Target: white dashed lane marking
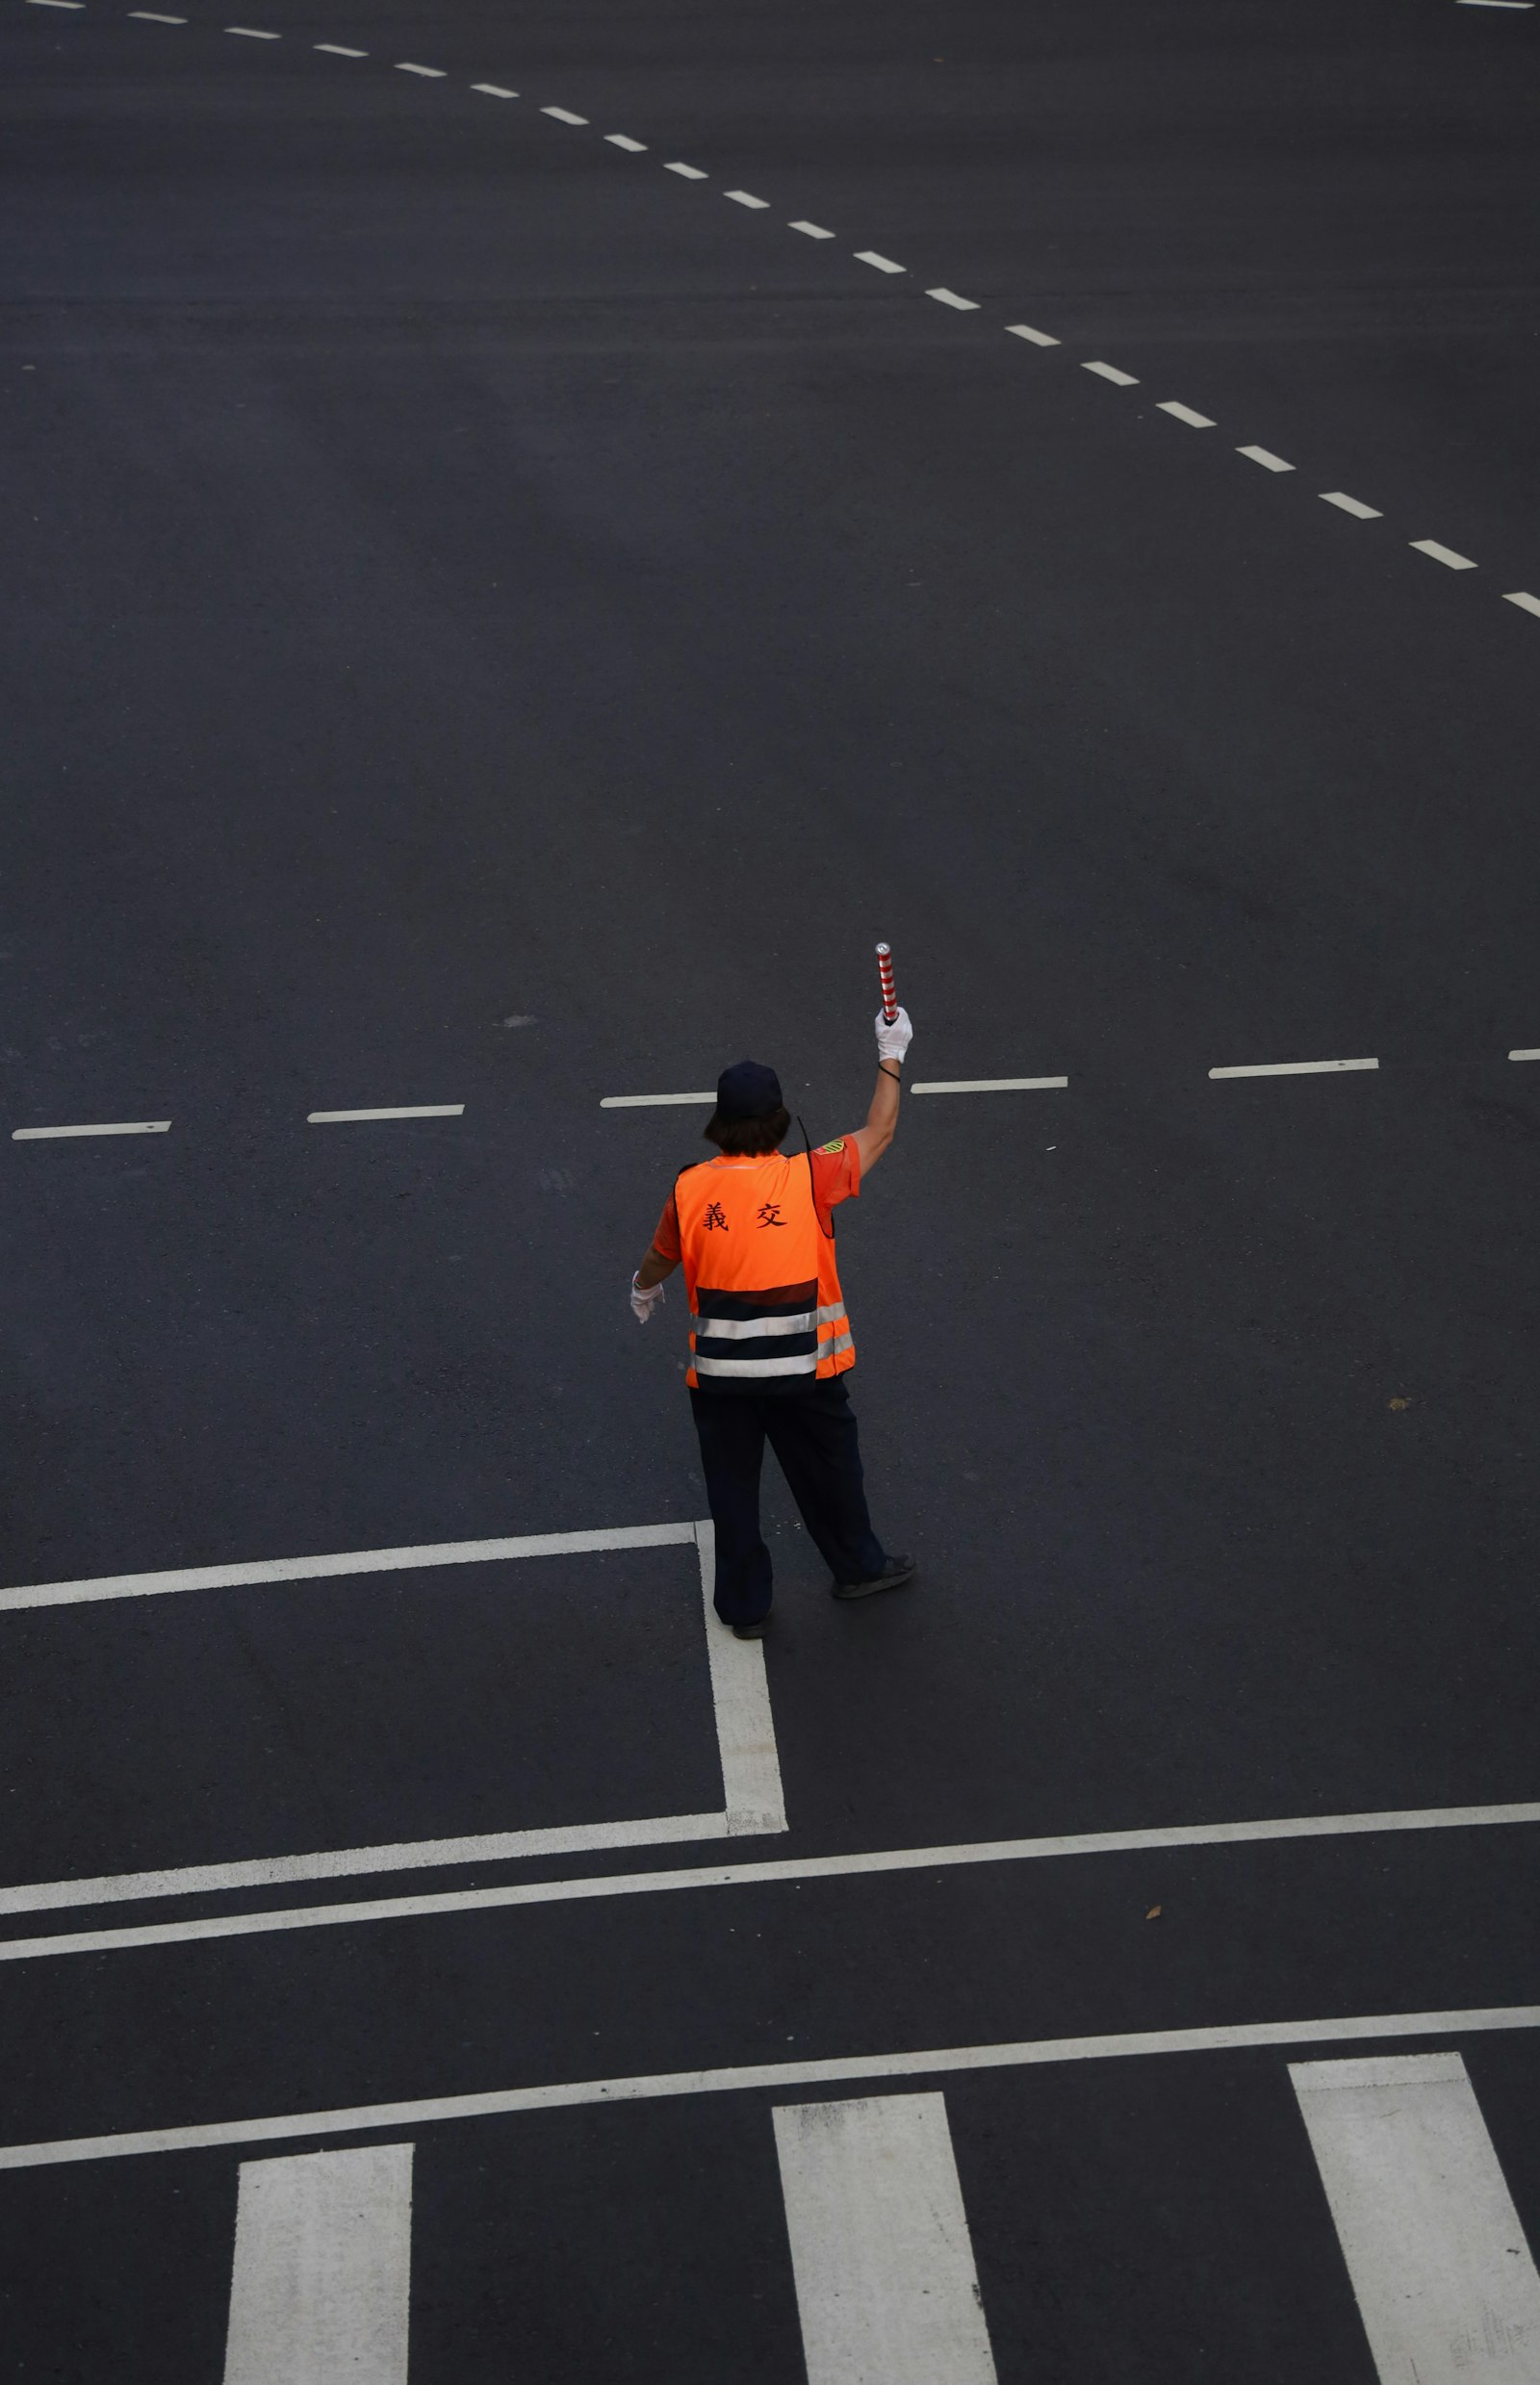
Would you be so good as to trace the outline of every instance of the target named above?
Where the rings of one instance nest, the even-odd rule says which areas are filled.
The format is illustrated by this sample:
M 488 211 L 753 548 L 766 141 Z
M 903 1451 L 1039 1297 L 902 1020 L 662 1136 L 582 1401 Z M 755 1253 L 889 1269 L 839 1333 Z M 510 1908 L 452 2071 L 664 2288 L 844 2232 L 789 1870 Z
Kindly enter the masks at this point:
M 141 1121 L 21 1128 L 13 1131 L 12 1139 L 16 1141 L 38 1140 L 70 1139 L 167 1133 L 170 1129 L 171 1119 L 151 1121 Z
M 1456 572 L 1477 570 L 1476 561 L 1430 538 L 1408 541 L 1410 548 Z M 1380 511 L 1339 490 L 1319 493 L 1322 500 L 1362 522 L 1383 519 Z M 1275 474 L 1291 474 L 1296 467 L 1269 449 L 1251 443 L 1234 449 L 1240 456 Z M 1158 401 L 1156 409 L 1194 429 L 1217 428 L 1216 421 L 1179 400 Z M 1140 387 L 1139 377 L 1100 359 L 1081 360 L 1081 368 L 1120 388 Z M 927 297 L 962 313 L 981 312 L 980 304 L 942 284 L 926 289 Z M 1045 350 L 1062 346 L 1060 338 L 1024 322 L 1004 325 L 1008 334 Z M 857 260 L 887 275 L 903 275 L 909 269 L 880 251 L 866 249 L 853 252 Z M 791 218 L 786 228 L 818 242 L 837 237 L 829 228 L 806 218 Z M 276 40 L 284 38 L 273 29 L 230 24 L 222 29 L 230 36 L 260 40 Z M 586 129 L 590 118 L 550 103 L 539 112 L 563 124 Z M 1540 600 L 1527 590 L 1505 592 L 1504 601 L 1531 615 L 1540 618 Z M 681 160 L 664 161 L 664 169 L 695 183 L 710 179 L 706 171 Z M 770 203 L 744 190 L 734 188 L 723 195 L 748 210 L 765 213 Z M 396 62 L 397 69 L 425 79 L 448 80 L 447 71 L 412 62 Z M 649 145 L 623 133 L 603 136 L 608 144 L 629 153 L 646 154 Z M 325 41 L 311 44 L 319 52 L 357 60 L 370 56 L 366 50 Z M 469 87 L 476 92 L 507 101 L 521 96 L 511 88 L 479 80 Z M 187 17 L 138 8 L 126 13 L 143 21 L 186 25 Z M 1462 4 L 1530 11 L 1536 0 L 1460 0 Z M 27 0 L 27 4 L 82 13 L 87 0 Z
M 1413 549 L 1455 571 L 1471 570 L 1477 568 L 1473 559 L 1464 556 L 1434 540 L 1424 539 L 1408 542 Z
M 1511 1049 L 1507 1055 L 1508 1061 L 1517 1063 L 1540 1061 L 1540 1047 Z
M 600 1106 L 612 1109 L 659 1106 L 697 1106 L 715 1107 L 715 1093 L 709 1091 L 602 1097 Z
M 1281 1064 L 1264 1064 L 1213 1067 L 1207 1073 L 1212 1080 L 1379 1070 L 1379 1064 L 1376 1057 Z
M 1322 500 L 1330 504 L 1357 519 L 1365 521 L 1382 519 L 1380 511 L 1368 505 L 1341 491 L 1320 493 Z
M 307 1114 L 307 1124 L 378 1121 L 421 1117 L 461 1116 L 464 1112 L 464 1104 L 438 1104 L 325 1111 Z
M 1067 1076 L 1045 1076 L 981 1080 L 933 1081 L 914 1083 L 910 1088 L 911 1094 L 960 1094 L 1065 1089 L 1069 1082 Z

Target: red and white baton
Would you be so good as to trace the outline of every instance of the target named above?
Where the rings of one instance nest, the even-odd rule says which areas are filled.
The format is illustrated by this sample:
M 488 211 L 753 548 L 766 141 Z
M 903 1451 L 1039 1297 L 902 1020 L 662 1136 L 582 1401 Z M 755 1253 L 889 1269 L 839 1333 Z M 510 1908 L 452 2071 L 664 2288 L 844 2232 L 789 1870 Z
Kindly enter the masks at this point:
M 879 942 L 876 946 L 881 990 L 883 1012 L 886 1022 L 890 1024 L 897 1018 L 898 1009 L 891 948 L 886 942 Z

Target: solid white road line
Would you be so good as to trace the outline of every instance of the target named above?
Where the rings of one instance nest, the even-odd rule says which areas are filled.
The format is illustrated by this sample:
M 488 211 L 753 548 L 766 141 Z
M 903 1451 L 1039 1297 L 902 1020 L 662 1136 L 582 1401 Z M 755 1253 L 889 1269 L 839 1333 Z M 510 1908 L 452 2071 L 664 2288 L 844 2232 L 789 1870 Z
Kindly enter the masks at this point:
M 996 2377 L 943 2095 L 934 2092 L 777 2106 L 773 2121 L 808 2385 L 995 2385 Z
M 712 1091 L 603 1097 L 599 1106 L 611 1109 L 622 1108 L 664 1106 L 714 1106 L 716 1095 Z
M 724 192 L 726 198 L 752 210 L 767 210 L 770 203 L 744 191 L 736 190 Z
M 1461 571 L 1478 568 L 1473 559 L 1464 556 L 1434 540 L 1423 539 L 1409 542 L 1414 550 L 1439 561 L 1451 570 Z
M 294 1558 L 248 1561 L 0 1589 L 0 1611 L 357 1575 L 500 1561 L 527 1557 L 690 1544 L 697 1538 L 694 1522 L 677 1523 L 404 1546 Z
M 718 1839 L 736 1834 L 726 1810 L 697 1814 L 654 1816 L 616 1822 L 584 1823 L 316 1851 L 300 1855 L 251 1859 L 51 1882 L 0 1889 L 0 1912 L 63 1909 L 178 1896 L 229 1893 L 265 1887 L 353 1879 L 456 1864 L 524 1860 Z M 10 1945 L 0 1940 L 0 1961 L 9 1957 Z M 196 1925 L 168 1925 L 184 1931 Z
M 680 161 L 665 162 L 664 169 L 693 181 L 708 179 L 706 172 Z
M 645 153 L 647 145 L 626 135 L 612 134 L 603 138 L 611 145 L 615 145 L 629 153 Z
M 1540 1047 L 1511 1049 L 1506 1057 L 1511 1062 L 1527 1062 L 1540 1060 Z
M 1005 325 L 1006 332 L 1039 346 L 1053 347 L 1062 345 L 1058 339 L 1024 323 Z
M 0 1939 L 0 1962 L 16 1962 L 314 1929 L 506 1910 L 530 1905 L 794 1884 L 913 1872 L 937 1873 L 972 1865 L 1354 1835 L 1413 1833 L 1449 1828 L 1524 1827 L 1540 1824 L 1540 1803 L 1527 1805 L 1424 1809 L 1201 1825 L 795 1859 L 781 1859 L 416 1894 L 76 1932 L 31 1938 Z M 113 1880 L 0 1891 L 0 1911 L 39 1910 L 48 1895 L 59 1906 L 83 1886 L 116 1893 L 130 1875 Z M 679 1831 L 680 1838 L 728 1834 L 729 1816 L 682 1817 L 717 1828 Z M 660 1840 L 660 1825 L 636 1825 Z M 138 1875 L 137 1881 L 153 1883 L 166 1875 Z M 146 1896 L 159 1892 L 152 1884 L 137 1891 Z
M 1340 491 L 1320 493 L 1322 500 L 1359 520 L 1372 520 L 1383 518 L 1381 512 Z
M 447 70 L 436 69 L 426 65 L 408 62 L 396 62 L 396 70 L 407 72 L 426 79 L 447 79 Z
M 28 2143 L 0 2147 L 0 2171 L 424 2125 L 432 2122 L 717 2093 L 965 2073 L 1079 2062 L 1311 2044 L 1465 2035 L 1540 2028 L 1540 2004 L 1195 2027 L 987 2044 L 588 2080 Z
M 413 2146 L 398 2143 L 241 2164 L 223 2385 L 331 2385 L 346 2376 L 350 2385 L 407 2385 Z
M 888 274 L 902 274 L 908 270 L 897 263 L 875 251 L 854 252 L 857 261 L 864 262 L 876 269 Z
M 1377 1070 L 1380 1065 L 1376 1057 L 1285 1064 L 1263 1064 L 1210 1068 L 1208 1075 L 1211 1080 L 1255 1077 L 1306 1075 L 1350 1071 Z
M 695 1525 L 706 1640 L 729 1835 L 744 1835 L 785 1832 L 787 1823 L 762 1642 L 739 1640 L 716 1620 L 712 1603 L 714 1565 L 714 1526 L 707 1520 Z
M 939 286 L 926 291 L 926 295 L 958 311 L 979 311 L 979 303 L 966 298 L 943 286 Z
M 520 1542 L 452 1543 L 427 1552 L 451 1563 L 527 1555 L 692 1544 L 696 1551 L 724 1798 L 723 1810 L 357 1847 L 0 1888 L 0 1912 L 45 1910 L 352 1877 L 476 1861 L 511 1859 L 785 1831 L 787 1826 L 762 1645 L 738 1641 L 716 1622 L 711 1603 L 714 1552 L 713 1526 L 706 1521 L 680 1526 L 635 1527 L 629 1531 L 529 1536 Z M 409 1551 L 357 1552 L 341 1567 L 346 1573 L 381 1571 L 375 1559 L 410 1557 Z M 240 1567 L 207 1572 L 271 1580 L 293 1578 L 265 1568 Z M 159 1577 L 166 1588 L 231 1586 L 185 1577 Z M 126 1588 L 107 1588 L 110 1596 L 132 1596 L 154 1577 L 129 1577 Z M 335 1571 L 338 1560 L 321 1559 L 319 1564 Z M 73 1584 L 74 1592 L 102 1586 Z
M 930 1081 L 913 1083 L 909 1089 L 911 1094 L 945 1094 L 1065 1089 L 1069 1081 L 1066 1075 L 1030 1078 L 1012 1078 L 993 1080 Z
M 1159 401 L 1156 410 L 1162 411 L 1189 426 L 1196 428 L 1217 427 L 1215 420 L 1203 416 L 1179 401 Z
M 1505 593 L 1504 601 L 1540 617 L 1540 599 L 1527 592 L 1519 591 Z
M 1138 386 L 1137 378 L 1103 361 L 1091 361 L 1082 363 L 1082 369 L 1117 386 Z
M 1295 470 L 1294 466 L 1260 446 L 1251 445 L 1239 448 L 1236 452 L 1273 473 L 1287 473 Z
M 464 1115 L 465 1104 L 436 1104 L 432 1105 L 399 1106 L 315 1112 L 307 1115 L 307 1124 L 378 1121 L 417 1117 L 459 1116 Z
M 1540 2279 L 1461 2056 L 1450 2053 L 1290 2064 L 1291 2075 L 1382 2385 L 1466 2385 L 1473 2370 L 1500 2370 L 1516 2380 L 1540 2378 Z
M 587 126 L 590 120 L 580 115 L 557 106 L 548 105 L 541 108 L 540 113 L 571 126 L 578 127 Z
M 316 50 L 326 53 L 355 60 L 367 58 L 369 53 L 363 50 L 328 42 L 318 42 L 312 45 Z
M 24 1128 L 13 1130 L 12 1141 L 68 1139 L 88 1137 L 135 1135 L 167 1133 L 173 1121 L 167 1120 L 118 1122 L 100 1124 Z
M 835 234 L 832 231 L 804 219 L 790 221 L 788 227 L 809 238 L 820 241 L 834 238 Z

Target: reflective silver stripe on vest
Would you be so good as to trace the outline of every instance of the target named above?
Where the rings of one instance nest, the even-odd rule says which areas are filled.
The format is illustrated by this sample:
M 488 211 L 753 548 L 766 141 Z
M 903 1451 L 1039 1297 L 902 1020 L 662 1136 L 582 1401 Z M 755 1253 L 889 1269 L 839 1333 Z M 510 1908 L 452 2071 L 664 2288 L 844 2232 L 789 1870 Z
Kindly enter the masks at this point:
M 816 1321 L 819 1325 L 843 1321 L 846 1314 L 843 1302 L 836 1303 L 821 1306 L 816 1313 Z
M 752 1359 L 719 1359 L 695 1353 L 692 1364 L 698 1374 L 743 1377 L 759 1377 L 803 1373 L 815 1374 L 819 1353 L 808 1351 L 800 1355 L 779 1358 Z
M 742 1340 L 810 1333 L 815 1327 L 814 1312 L 799 1312 L 748 1320 L 695 1316 L 691 1320 L 691 1328 L 696 1334 L 714 1339 Z
M 819 1360 L 839 1354 L 853 1348 L 853 1336 L 848 1330 L 842 1334 L 828 1342 L 821 1344 L 816 1355 Z

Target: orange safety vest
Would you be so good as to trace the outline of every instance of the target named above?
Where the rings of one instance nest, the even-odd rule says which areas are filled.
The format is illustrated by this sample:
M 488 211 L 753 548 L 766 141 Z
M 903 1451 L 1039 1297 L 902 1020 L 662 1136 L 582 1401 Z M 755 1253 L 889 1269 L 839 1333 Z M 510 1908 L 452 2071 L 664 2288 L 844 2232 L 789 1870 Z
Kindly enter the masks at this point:
M 833 1377 L 855 1365 L 855 1349 L 837 1276 L 834 1239 L 818 1219 L 809 1159 L 777 1153 L 752 1158 L 720 1157 L 683 1170 L 676 1183 L 675 1199 L 691 1321 L 689 1387 L 729 1391 L 791 1390 L 801 1382 Z

